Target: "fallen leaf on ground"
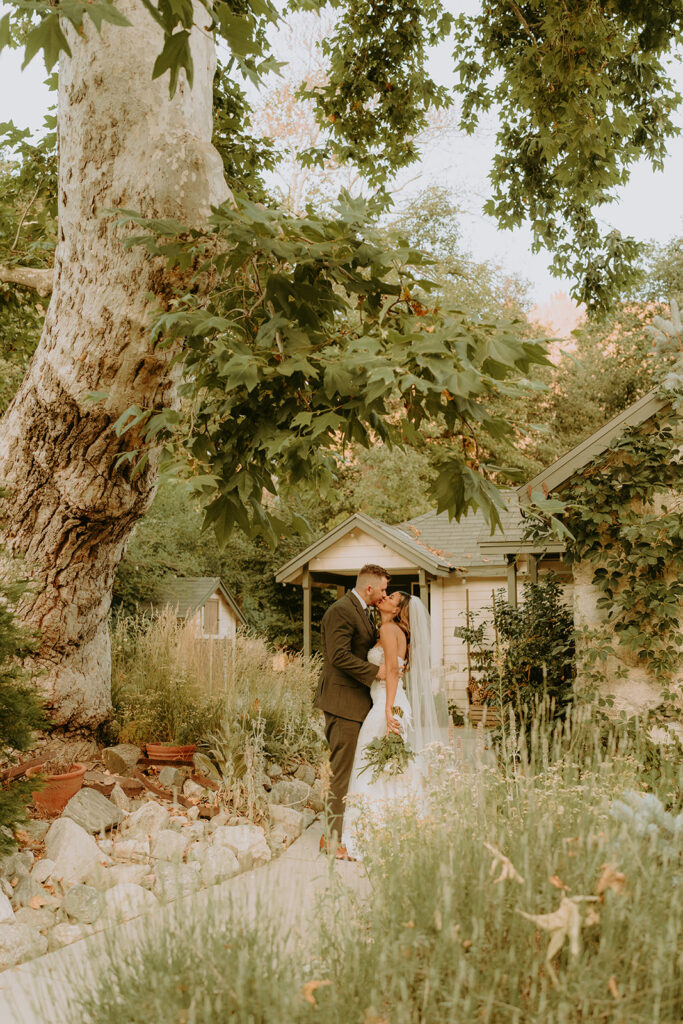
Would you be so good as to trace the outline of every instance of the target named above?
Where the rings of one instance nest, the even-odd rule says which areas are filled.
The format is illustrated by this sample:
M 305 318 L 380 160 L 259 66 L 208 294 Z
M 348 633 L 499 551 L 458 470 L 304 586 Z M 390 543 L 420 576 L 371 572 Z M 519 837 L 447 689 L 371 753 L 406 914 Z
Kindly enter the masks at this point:
M 331 984 L 331 980 L 313 980 L 304 984 L 302 991 L 304 997 L 309 1004 L 314 1006 L 317 1005 L 315 1000 L 314 993 L 319 987 L 328 986 Z
M 569 942 L 569 950 L 572 957 L 578 956 L 580 945 L 581 916 L 578 905 L 581 902 L 594 902 L 598 897 L 584 896 L 569 897 L 563 896 L 558 909 L 548 914 L 534 915 L 518 909 L 520 915 L 534 923 L 537 927 L 550 933 L 550 939 L 545 959 L 553 984 L 557 985 L 557 977 L 551 962 L 553 958 L 562 948 L 566 938 Z
M 597 884 L 596 893 L 600 897 L 609 888 L 618 893 L 622 893 L 626 880 L 624 874 L 616 870 L 616 864 L 612 862 L 602 865 L 602 874 Z
M 523 885 L 524 880 L 509 859 L 489 843 L 484 842 L 484 845 L 494 857 L 489 874 L 494 875 L 496 868 L 500 865 L 501 870 L 499 876 L 494 879 L 494 884 L 506 880 L 513 880 Z
M 552 885 L 556 888 L 564 890 L 568 890 L 569 887 L 565 885 L 557 875 L 552 875 L 549 880 Z
M 620 999 L 620 995 L 615 977 L 611 976 L 608 982 L 608 987 L 610 992 L 615 1000 Z

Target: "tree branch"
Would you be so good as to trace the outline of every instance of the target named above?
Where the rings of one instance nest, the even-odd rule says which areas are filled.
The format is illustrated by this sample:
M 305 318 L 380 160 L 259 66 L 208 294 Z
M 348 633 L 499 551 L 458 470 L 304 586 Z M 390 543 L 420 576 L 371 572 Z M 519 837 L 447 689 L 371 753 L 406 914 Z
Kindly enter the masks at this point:
M 53 286 L 54 268 L 44 269 L 16 266 L 6 266 L 0 264 L 0 282 L 16 284 L 36 291 L 40 296 L 45 296 L 51 293 Z

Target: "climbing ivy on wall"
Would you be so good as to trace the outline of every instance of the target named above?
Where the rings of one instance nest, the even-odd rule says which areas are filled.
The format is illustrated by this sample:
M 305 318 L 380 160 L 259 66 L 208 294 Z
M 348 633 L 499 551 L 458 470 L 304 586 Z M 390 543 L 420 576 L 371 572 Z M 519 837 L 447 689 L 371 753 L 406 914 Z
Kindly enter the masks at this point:
M 608 453 L 600 456 L 574 477 L 569 494 L 564 495 L 569 507 L 563 518 L 574 539 L 568 542 L 566 557 L 569 562 L 587 561 L 594 565 L 593 584 L 601 593 L 597 605 L 607 611 L 607 621 L 620 645 L 634 652 L 639 662 L 646 667 L 654 679 L 663 684 L 666 697 L 671 697 L 670 686 L 680 678 L 682 634 L 680 618 L 683 605 L 683 516 L 681 497 L 683 490 L 683 460 L 681 456 L 681 416 L 670 407 L 638 428 L 630 428 L 613 443 Z

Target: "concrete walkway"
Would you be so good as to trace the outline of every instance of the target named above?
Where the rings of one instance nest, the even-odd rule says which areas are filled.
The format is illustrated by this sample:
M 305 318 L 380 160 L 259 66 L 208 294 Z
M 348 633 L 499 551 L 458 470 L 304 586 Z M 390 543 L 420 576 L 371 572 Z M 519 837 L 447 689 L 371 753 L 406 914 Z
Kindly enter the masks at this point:
M 231 904 L 243 919 L 251 919 L 266 912 L 274 919 L 284 918 L 291 930 L 289 942 L 296 942 L 306 933 L 310 938 L 310 923 L 318 896 L 336 879 L 362 896 L 370 886 L 361 864 L 333 861 L 319 853 L 322 824 L 316 822 L 279 857 L 266 865 L 167 905 L 145 915 L 8 970 L 0 974 L 0 1024 L 80 1024 L 70 1004 L 75 980 L 81 985 L 87 984 L 116 943 L 121 942 L 128 947 L 151 932 L 181 926 L 189 920 L 197 920 L 207 916 L 217 907 Z

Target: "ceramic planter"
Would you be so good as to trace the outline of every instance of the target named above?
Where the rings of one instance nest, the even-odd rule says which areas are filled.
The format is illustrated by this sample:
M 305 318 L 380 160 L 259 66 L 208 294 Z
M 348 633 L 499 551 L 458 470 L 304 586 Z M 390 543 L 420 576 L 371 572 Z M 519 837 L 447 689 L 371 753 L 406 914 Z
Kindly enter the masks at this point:
M 57 814 L 61 812 L 71 798 L 82 786 L 86 768 L 86 764 L 74 763 L 69 772 L 58 774 L 44 774 L 44 786 L 32 794 L 34 806 L 42 811 Z M 40 766 L 26 772 L 28 779 L 44 772 Z
M 146 746 L 147 755 L 150 760 L 157 761 L 191 761 L 194 754 L 197 748 L 196 744 L 184 745 L 175 745 L 159 743 L 148 743 Z

